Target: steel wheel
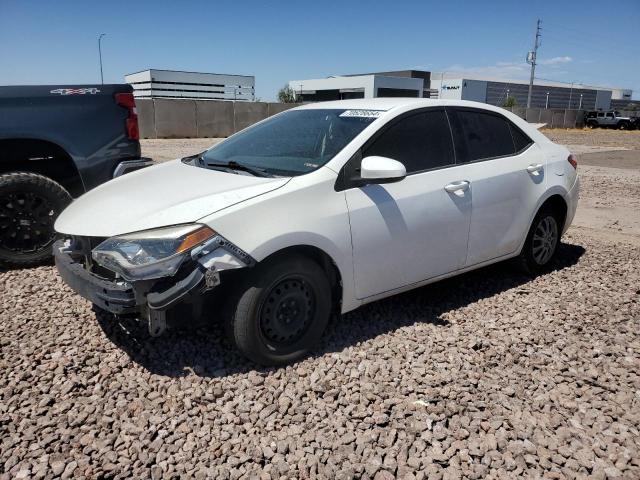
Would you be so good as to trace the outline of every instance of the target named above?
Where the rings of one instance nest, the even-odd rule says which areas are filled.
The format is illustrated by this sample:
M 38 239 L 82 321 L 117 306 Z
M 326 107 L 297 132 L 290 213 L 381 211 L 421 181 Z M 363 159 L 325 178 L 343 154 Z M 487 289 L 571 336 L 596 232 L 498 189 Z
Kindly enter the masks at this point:
M 266 340 L 278 347 L 288 347 L 296 343 L 300 338 L 304 336 L 313 320 L 315 309 L 315 297 L 313 289 L 304 279 L 292 277 L 281 281 L 270 290 L 261 308 L 260 315 L 260 331 Z
M 548 215 L 541 218 L 534 232 L 532 244 L 532 254 L 533 258 L 538 265 L 544 265 L 550 260 L 554 253 L 558 242 L 558 226 L 554 216 Z

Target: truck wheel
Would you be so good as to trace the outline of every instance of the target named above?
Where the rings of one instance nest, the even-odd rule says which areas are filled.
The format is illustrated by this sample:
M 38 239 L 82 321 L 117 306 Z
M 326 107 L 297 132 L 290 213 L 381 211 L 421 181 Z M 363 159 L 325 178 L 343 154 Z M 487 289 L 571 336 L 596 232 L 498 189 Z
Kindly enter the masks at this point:
M 586 128 L 592 129 L 596 128 L 597 124 L 595 122 L 589 121 L 591 122 L 587 122 L 586 126 L 588 127 Z
M 624 121 L 623 121 L 618 124 L 618 129 L 621 130 L 629 130 L 630 126 L 628 122 Z
M 538 212 L 533 221 L 521 252 L 518 258 L 520 265 L 525 272 L 531 275 L 536 275 L 542 272 L 549 267 L 556 255 L 560 241 L 562 223 L 557 214 L 552 208 L 544 208 Z
M 23 172 L 0 174 L 0 265 L 8 267 L 23 267 L 37 265 L 51 257 L 51 247 L 55 237 L 54 222 L 58 215 L 71 201 L 71 197 L 67 191 L 56 182 L 39 174 Z
M 325 272 L 317 263 L 303 256 L 296 255 L 277 258 L 255 267 L 246 277 L 230 300 L 227 309 L 227 320 L 226 327 L 229 338 L 246 357 L 259 364 L 268 366 L 285 364 L 296 360 L 306 355 L 322 334 L 328 322 L 331 310 L 331 288 Z

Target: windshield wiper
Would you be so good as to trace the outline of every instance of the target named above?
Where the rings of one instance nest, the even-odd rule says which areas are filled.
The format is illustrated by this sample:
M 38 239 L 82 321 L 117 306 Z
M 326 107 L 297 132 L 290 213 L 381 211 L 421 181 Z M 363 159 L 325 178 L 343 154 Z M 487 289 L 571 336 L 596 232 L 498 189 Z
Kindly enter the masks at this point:
M 205 162 L 206 167 L 212 167 L 227 168 L 233 170 L 245 171 L 255 176 L 260 177 L 271 177 L 272 175 L 268 174 L 266 170 L 233 161 L 225 162 Z M 200 158 L 202 162 L 202 157 L 200 157 Z

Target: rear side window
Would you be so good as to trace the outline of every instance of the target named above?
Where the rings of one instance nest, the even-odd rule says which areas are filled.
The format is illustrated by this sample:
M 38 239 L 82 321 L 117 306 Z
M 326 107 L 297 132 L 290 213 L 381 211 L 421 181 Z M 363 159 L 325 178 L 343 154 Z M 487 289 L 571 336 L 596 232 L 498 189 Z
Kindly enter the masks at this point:
M 453 126 L 454 137 L 458 148 L 458 162 L 469 162 L 515 154 L 514 143 L 510 129 L 509 123 L 506 118 L 497 115 L 471 110 L 457 110 L 455 115 L 457 118 Z
M 363 157 L 370 156 L 383 156 L 399 161 L 404 164 L 407 174 L 454 164 L 454 153 L 450 130 L 444 110 L 429 110 L 400 119 L 384 131 L 363 151 Z
M 515 148 L 515 152 L 517 153 L 521 152 L 530 146 L 533 142 L 525 133 L 513 124 L 514 123 L 509 122 L 509 124 Z

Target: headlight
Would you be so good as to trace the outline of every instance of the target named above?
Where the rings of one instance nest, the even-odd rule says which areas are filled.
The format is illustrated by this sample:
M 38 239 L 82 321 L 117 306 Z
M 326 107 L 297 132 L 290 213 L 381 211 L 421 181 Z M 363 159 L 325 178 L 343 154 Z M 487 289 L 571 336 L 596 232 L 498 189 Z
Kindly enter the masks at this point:
M 185 253 L 216 235 L 212 229 L 204 225 L 192 224 L 144 231 L 113 237 L 104 241 L 92 251 L 92 256 L 95 261 L 102 266 L 121 275 L 126 280 L 154 279 L 175 274 L 186 256 Z

